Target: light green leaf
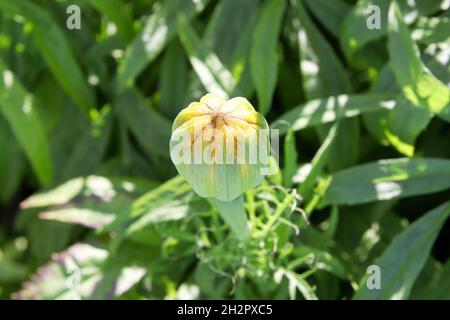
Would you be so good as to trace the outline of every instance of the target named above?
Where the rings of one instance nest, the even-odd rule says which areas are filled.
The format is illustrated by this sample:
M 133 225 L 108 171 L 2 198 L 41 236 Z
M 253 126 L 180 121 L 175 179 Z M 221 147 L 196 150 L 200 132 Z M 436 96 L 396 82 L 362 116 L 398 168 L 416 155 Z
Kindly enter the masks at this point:
M 333 48 L 310 17 L 304 5 L 304 0 L 298 0 L 294 3 L 300 25 L 297 34 L 300 50 L 300 63 L 305 93 L 307 98 L 311 99 L 352 92 L 352 87 L 348 75 L 343 65 L 336 54 Z M 341 147 L 331 150 L 334 161 L 327 164 L 330 170 L 334 171 L 340 168 L 349 166 L 354 163 L 358 155 L 358 143 L 353 143 L 358 141 L 359 137 L 359 126 L 356 119 L 343 121 L 341 124 L 339 134 L 336 138 Z M 321 141 L 326 138 L 330 129 L 330 125 L 317 126 L 317 131 Z M 352 136 L 354 141 L 349 141 L 348 136 Z
M 449 43 L 450 39 L 450 17 L 420 17 L 411 35 L 413 40 L 426 44 L 435 44 L 440 42 L 444 42 Z
M 360 114 L 380 111 L 392 108 L 395 104 L 394 100 L 396 95 L 388 94 L 368 94 L 364 95 L 345 95 L 333 96 L 323 99 L 318 99 L 310 101 L 302 105 L 296 107 L 282 115 L 277 121 L 286 121 L 292 125 L 294 131 L 300 130 L 320 124 L 332 122 L 342 118 L 347 118 L 356 116 Z M 284 133 L 286 130 L 281 127 L 279 132 Z
M 321 203 L 323 205 L 336 204 L 346 204 L 351 205 L 383 200 L 399 199 L 416 195 L 428 194 L 441 191 L 450 188 L 450 160 L 444 159 L 424 158 L 410 159 L 404 158 L 402 159 L 382 160 L 377 162 L 369 163 L 357 166 L 338 172 L 333 175 L 332 181 Z
M 21 145 L 39 181 L 44 185 L 49 184 L 52 178 L 52 164 L 48 142 L 47 138 L 36 109 L 38 107 L 36 99 L 29 93 L 27 93 L 19 81 L 0 59 L 0 112 L 5 118 L 9 124 L 16 138 Z
M 304 260 L 307 265 L 311 268 L 327 271 L 335 275 L 339 278 L 343 280 L 347 279 L 346 271 L 340 260 L 328 252 L 308 246 L 304 245 L 294 248 L 295 256 L 299 257 L 298 260 Z M 297 261 L 293 260 L 292 264 L 295 265 Z
M 362 119 L 364 124 L 366 128 L 369 132 L 380 144 L 385 146 L 389 145 L 389 141 L 386 136 L 386 131 L 387 121 L 390 111 L 388 110 L 383 110 L 383 111 L 371 113 L 366 113 L 362 114 Z M 390 67 L 386 64 L 379 72 L 378 76 L 375 80 L 370 89 L 369 92 L 373 94 L 392 93 L 393 97 L 401 91 L 396 82 L 395 77 Z
M 62 222 L 72 224 L 78 224 L 87 227 L 87 228 L 98 229 L 111 223 L 115 218 L 115 213 L 107 213 L 85 208 L 62 208 L 64 209 L 59 209 L 42 212 L 39 217 L 44 220 L 50 220 Z M 118 210 L 116 208 L 114 211 Z
M 419 51 L 415 43 L 412 41 L 410 33 L 404 21 L 397 4 L 394 1 L 389 8 L 389 13 L 388 48 L 391 61 L 391 65 L 398 81 L 402 88 L 405 96 L 413 105 L 430 111 L 450 123 L 450 89 L 437 79 L 421 61 Z
M 244 205 L 244 198 L 242 194 L 240 196 L 230 201 L 223 202 L 212 197 L 212 202 L 216 205 L 220 214 L 222 218 L 227 224 L 233 232 L 236 237 L 241 240 L 247 239 L 250 235 L 248 227 L 247 217 L 245 212 Z
M 349 93 L 352 89 L 348 76 L 344 67 L 337 56 L 334 49 L 317 28 L 308 14 L 303 4 L 304 0 L 297 0 L 295 9 L 300 23 L 300 27 L 298 31 L 298 38 L 300 49 L 300 58 L 305 92 L 308 99 L 312 99 L 345 93 Z
M 387 118 L 387 127 L 385 134 L 391 144 L 400 152 L 411 158 L 414 153 L 414 143 L 419 134 L 427 127 L 433 116 L 430 111 L 414 106 L 401 94 L 397 99 L 395 108 L 390 112 Z
M 336 138 L 339 128 L 340 123 L 338 122 L 333 126 L 329 132 L 327 137 L 319 149 L 314 156 L 312 160 L 310 165 L 308 174 L 300 182 L 298 190 L 300 195 L 306 199 L 307 202 L 310 199 L 313 188 L 317 178 L 321 173 L 325 165 L 329 159 L 330 152 L 335 144 Z
M 229 97 L 235 86 L 235 82 L 231 73 L 222 63 L 217 56 L 206 47 L 189 24 L 184 16 L 180 16 L 178 22 L 178 33 L 191 63 L 197 75 L 207 92 L 215 94 L 223 98 L 229 98 Z
M 215 53 L 227 69 L 231 72 L 236 83 L 232 96 L 250 96 L 252 93 L 253 85 L 250 73 L 249 60 L 250 52 L 252 44 L 252 38 L 258 15 L 254 14 L 258 9 L 261 0 L 248 0 L 246 1 L 236 0 L 225 1 L 219 2 L 214 11 L 203 37 L 204 43 L 211 51 Z
M 73 224 L 78 224 L 90 228 L 99 230 L 105 228 L 116 220 L 121 221 L 128 218 L 133 201 L 136 197 L 140 196 L 150 188 L 154 187 L 154 183 L 149 182 L 136 179 L 112 178 L 97 176 L 89 176 L 72 179 L 51 190 L 34 194 L 20 204 L 23 209 L 35 208 L 39 210 L 39 218 L 46 220 L 50 220 Z
M 135 79 L 149 63 L 153 61 L 163 49 L 167 42 L 171 40 L 176 33 L 177 27 L 177 16 L 181 11 L 188 21 L 203 10 L 210 0 L 166 0 L 168 1 L 158 2 L 153 5 L 153 13 L 147 20 L 143 28 L 127 48 L 123 59 L 120 63 L 118 70 L 117 81 L 117 88 L 120 93 L 127 87 L 132 85 Z
M 243 70 L 248 53 L 251 46 L 250 30 L 254 27 L 257 15 L 253 13 L 258 10 L 258 6 L 261 0 L 249 0 L 245 1 L 237 0 L 226 0 L 218 3 L 211 18 L 203 37 L 205 45 L 212 51 L 216 53 L 219 58 L 233 74 L 238 81 Z
M 37 271 L 33 278 L 24 284 L 21 290 L 14 295 L 14 299 L 37 300 L 51 300 L 60 299 L 64 300 L 95 299 L 111 299 L 118 296 L 131 289 L 145 274 L 145 268 L 134 266 L 124 266 L 122 261 L 110 260 L 108 250 L 95 247 L 82 243 L 78 243 L 73 245 L 57 255 L 54 255 L 53 260 Z M 98 292 L 101 288 L 105 289 L 105 292 Z M 107 271 L 109 276 L 105 277 Z
M 428 212 L 416 221 L 404 231 L 397 235 L 379 258 L 375 260 L 374 264 L 380 267 L 381 283 L 381 289 L 377 290 L 370 290 L 367 286 L 368 275 L 364 276 L 360 282 L 359 289 L 353 298 L 358 300 L 387 299 L 408 299 L 413 285 L 428 258 L 434 242 L 441 228 L 450 214 L 450 202 L 446 202 L 440 206 Z
M 315 293 L 315 289 L 304 279 L 311 273 L 309 272 L 304 272 L 307 274 L 298 274 L 293 271 L 285 269 L 280 269 L 276 271 L 275 276 L 275 282 L 280 282 L 282 277 L 285 277 L 288 281 L 288 285 L 289 297 L 292 301 L 296 299 L 296 292 L 299 291 L 303 296 L 307 300 L 319 300 Z
M 198 210 L 192 213 L 191 201 L 194 194 L 189 184 L 180 176 L 176 176 L 158 187 L 144 194 L 133 202 L 130 215 L 126 220 L 117 225 L 121 228 L 116 238 L 112 244 L 114 251 L 123 240 L 128 237 L 139 239 L 139 234 L 144 232 L 149 227 L 162 223 L 173 221 L 178 221 L 185 218 L 189 215 L 198 214 Z M 122 228 L 123 224 L 127 228 Z M 112 228 L 116 227 L 113 224 Z

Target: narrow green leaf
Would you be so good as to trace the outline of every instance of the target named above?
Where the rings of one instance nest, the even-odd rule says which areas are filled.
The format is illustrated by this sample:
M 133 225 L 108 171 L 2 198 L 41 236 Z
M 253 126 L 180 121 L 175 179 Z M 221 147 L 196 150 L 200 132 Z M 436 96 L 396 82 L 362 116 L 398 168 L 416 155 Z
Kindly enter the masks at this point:
M 70 180 L 59 186 L 49 191 L 42 192 L 33 194 L 21 203 L 20 206 L 23 209 L 39 207 L 54 206 L 61 206 L 65 204 L 76 197 L 83 189 L 85 182 L 83 178 L 76 178 Z
M 159 86 L 161 97 L 161 105 L 160 109 L 161 113 L 169 119 L 175 119 L 176 115 L 185 107 L 185 97 L 187 89 L 188 81 L 187 61 L 178 40 L 174 40 L 168 47 L 163 59 L 161 73 L 159 82 Z
M 0 0 L 0 9 L 4 10 L 13 14 L 17 14 L 23 16 L 33 24 L 32 34 L 34 35 L 36 45 L 52 72 L 63 88 L 79 107 L 87 113 L 88 110 L 96 106 L 95 98 L 92 89 L 88 85 L 86 79 L 73 55 L 70 47 L 60 27 L 48 13 L 37 5 L 29 1 L 17 1 L 13 3 L 7 0 Z
M 450 40 L 450 17 L 420 17 L 411 35 L 414 41 L 417 41 L 426 44 L 435 44 L 440 42 L 444 42 L 448 43 Z
M 109 224 L 113 221 L 115 217 L 115 213 L 107 213 L 86 208 L 61 208 L 63 209 L 58 209 L 46 211 L 41 213 L 39 217 L 44 220 L 49 220 L 72 224 L 78 224 L 88 228 L 99 229 L 104 226 Z
M 237 0 L 226 0 L 218 3 L 216 7 L 203 37 L 205 46 L 216 53 L 219 58 L 233 74 L 233 76 L 239 78 L 237 74 L 242 72 L 244 61 L 248 55 L 248 51 L 251 46 L 251 38 L 248 37 L 248 30 L 256 21 L 254 12 L 258 10 L 258 6 L 261 0 L 249 0 L 245 1 Z
M 117 88 L 120 93 L 127 87 L 132 85 L 135 79 L 149 63 L 153 61 L 163 49 L 167 42 L 171 40 L 176 33 L 177 27 L 177 16 L 181 11 L 188 21 L 203 10 L 209 0 L 166 0 L 168 1 L 158 2 L 153 5 L 154 12 L 147 20 L 143 28 L 127 48 L 123 59 L 120 63 L 118 70 L 117 81 Z
M 107 250 L 82 243 L 77 243 L 54 256 L 52 260 L 37 271 L 31 279 L 24 284 L 21 290 L 14 295 L 14 299 L 37 300 L 51 300 L 60 299 L 64 300 L 85 299 L 111 299 L 121 295 L 132 288 L 145 274 L 145 268 L 134 266 L 123 266 L 124 262 L 110 259 L 110 254 Z M 78 280 L 79 290 L 72 289 L 67 285 L 73 283 Z M 99 287 L 104 288 L 104 292 L 99 293 Z M 108 277 L 103 276 L 108 273 Z M 130 257 L 126 260 L 130 261 Z
M 321 173 L 324 166 L 328 161 L 329 156 L 335 142 L 338 132 L 340 123 L 338 122 L 333 125 L 329 132 L 327 137 L 324 141 L 312 160 L 310 166 L 310 170 L 306 177 L 301 181 L 298 189 L 300 195 L 306 199 L 306 201 L 309 201 L 315 183 L 317 178 Z
M 114 105 L 115 111 L 122 117 L 137 140 L 150 157 L 157 155 L 161 156 L 165 158 L 169 158 L 169 144 L 171 132 L 171 124 L 157 112 L 148 105 L 142 95 L 135 89 L 130 89 L 121 94 L 117 99 Z
M 360 165 L 338 172 L 333 175 L 332 181 L 320 205 L 339 204 L 346 204 L 351 205 L 383 200 L 396 199 L 438 192 L 450 188 L 450 160 L 444 159 L 423 158 L 411 159 L 401 159 L 383 160 L 376 162 Z
M 369 132 L 380 144 L 385 146 L 389 145 L 389 141 L 386 136 L 386 128 L 389 114 L 390 110 L 383 110 L 383 111 L 371 113 L 366 113 L 362 114 L 362 119 L 364 124 L 366 128 Z M 395 76 L 390 68 L 387 63 L 380 71 L 378 76 L 375 80 L 370 89 L 369 92 L 373 94 L 378 94 L 385 93 L 383 94 L 392 93 L 394 97 L 394 95 L 399 93 L 401 90 L 396 83 Z
M 445 58 L 450 55 L 450 41 L 447 43 L 444 42 L 430 45 L 424 50 L 423 55 L 423 60 L 425 64 L 436 77 L 443 83 L 448 87 L 450 87 L 450 59 Z
M 328 240 L 328 241 L 332 241 L 334 238 L 338 227 L 339 221 L 339 206 L 332 206 L 329 218 L 325 221 L 323 233 L 324 238 Z
M 275 282 L 280 282 L 283 275 L 288 281 L 288 285 L 289 297 L 292 301 L 296 299 L 296 295 L 297 289 L 306 300 L 319 300 L 315 293 L 315 290 L 304 278 L 310 274 L 310 272 L 304 272 L 307 274 L 298 274 L 291 270 L 282 269 L 278 269 L 275 273 L 274 278 L 275 276 Z
M 283 176 L 283 180 L 284 186 L 289 188 L 292 184 L 292 179 L 297 169 L 298 165 L 298 156 L 296 144 L 295 133 L 291 128 L 289 128 L 284 141 L 284 161 Z
M 327 30 L 336 37 L 338 37 L 340 29 L 345 17 L 350 12 L 351 6 L 342 0 L 335 0 L 331 1 L 327 0 L 304 0 L 307 6 L 320 21 Z
M 180 176 L 176 176 L 154 189 L 144 194 L 133 202 L 130 215 L 121 221 L 113 223 L 109 228 L 117 233 L 117 227 L 119 230 L 117 236 L 111 245 L 112 250 L 116 250 L 120 244 L 126 237 L 139 238 L 139 234 L 145 231 L 148 227 L 152 227 L 156 224 L 172 221 L 176 221 L 187 218 L 188 214 L 193 214 L 191 206 L 193 193 L 189 184 Z M 198 209 L 193 213 L 198 214 Z
M 21 145 L 39 181 L 44 185 L 49 184 L 52 178 L 52 164 L 48 142 L 46 135 L 37 112 L 37 101 L 29 92 L 28 94 L 18 80 L 0 59 L 0 112 L 5 117 L 11 128 L 16 138 Z
M 235 87 L 234 79 L 231 73 L 222 63 L 217 56 L 206 47 L 189 24 L 184 16 L 180 16 L 178 22 L 178 33 L 194 70 L 207 92 L 212 93 L 224 98 L 228 98 Z
M 248 96 L 252 95 L 253 85 L 250 72 L 249 59 L 253 35 L 258 16 L 253 12 L 257 12 L 261 0 L 248 0 L 246 1 L 236 0 L 225 1 L 219 2 L 214 11 L 203 37 L 205 45 L 216 54 L 225 67 L 231 72 L 236 83 L 232 96 Z
M 359 158 L 361 146 L 360 139 L 361 141 L 361 134 L 359 117 L 351 117 L 353 118 L 340 120 L 340 127 L 337 135 L 335 144 L 340 147 L 332 148 L 328 163 L 326 164 L 327 168 L 331 173 L 346 168 L 350 167 L 356 164 Z M 322 141 L 328 136 L 332 124 L 328 124 L 318 128 L 319 134 Z M 352 137 L 352 139 L 348 139 L 348 137 Z
M 359 50 L 365 45 L 372 41 L 380 38 L 386 34 L 387 14 L 390 0 L 362 0 L 357 2 L 356 6 L 353 9 L 346 17 L 342 25 L 340 37 L 340 43 L 347 60 L 351 61 L 358 50 Z M 380 28 L 369 29 L 367 24 L 377 22 L 373 20 L 378 17 L 380 18 Z M 379 16 L 377 14 L 379 11 Z
M 116 26 L 117 32 L 122 41 L 126 44 L 132 40 L 134 33 L 133 26 L 133 22 L 130 14 L 122 0 L 89 0 L 90 4 L 96 8 L 102 13 L 108 17 Z
M 22 177 L 25 170 L 25 159 L 22 150 L 8 129 L 6 121 L 0 116 L 0 195 L 0 203 L 7 203 L 17 190 L 19 188 Z
M 365 95 L 345 95 L 333 96 L 323 99 L 318 99 L 310 101 L 302 105 L 296 107 L 282 115 L 277 121 L 287 121 L 295 131 L 303 129 L 320 124 L 332 122 L 342 118 L 347 118 L 356 116 L 360 114 L 380 111 L 392 108 L 395 104 L 394 100 L 396 95 L 388 94 L 367 94 Z M 280 132 L 284 133 L 286 130 L 280 127 Z
M 64 181 L 68 179 L 93 173 L 96 168 L 98 167 L 105 155 L 111 135 L 113 120 L 110 107 L 106 106 L 99 112 L 93 110 L 91 113 L 91 119 L 93 114 L 94 116 L 87 131 L 82 134 L 77 141 L 70 155 L 64 164 L 62 171 L 62 180 Z M 91 151 L 95 149 L 95 153 Z
M 428 212 L 416 221 L 404 231 L 397 235 L 381 256 L 375 260 L 374 264 L 380 267 L 381 285 L 381 289 L 377 290 L 371 290 L 367 287 L 368 275 L 364 276 L 360 282 L 359 289 L 355 294 L 354 299 L 362 300 L 383 299 L 408 299 L 413 285 L 430 254 L 434 242 L 441 228 L 450 214 L 450 202 L 446 202 L 440 206 Z
M 426 109 L 419 108 L 413 105 L 401 94 L 397 99 L 395 108 L 388 114 L 387 123 L 386 136 L 392 145 L 400 152 L 411 158 L 414 153 L 414 144 L 417 137 L 428 125 L 431 120 L 433 115 Z
M 343 65 L 336 54 L 334 49 L 316 26 L 305 7 L 304 0 L 298 0 L 294 3 L 300 26 L 297 36 L 300 48 L 300 62 L 305 93 L 307 98 L 311 99 L 352 92 L 352 87 L 348 75 Z M 359 138 L 359 126 L 356 119 L 351 119 L 341 123 L 339 134 L 336 138 L 341 146 L 341 148 L 331 150 L 334 161 L 326 165 L 333 171 L 346 167 L 354 163 L 358 155 L 358 146 L 357 142 Z M 330 125 L 317 126 L 317 131 L 321 142 L 326 138 L 330 129 Z M 352 140 L 347 139 L 352 136 Z
M 345 269 L 340 260 L 328 252 L 305 245 L 296 247 L 294 250 L 295 255 L 300 257 L 296 259 L 303 260 L 304 258 L 308 258 L 306 262 L 309 267 L 327 271 L 335 275 L 344 281 L 347 278 Z M 291 264 L 295 264 L 295 261 Z
M 247 224 L 247 218 L 244 207 L 244 201 L 243 194 L 237 198 L 231 201 L 224 202 L 213 198 L 211 200 L 217 207 L 220 215 L 230 228 L 236 237 L 242 240 L 246 239 L 250 236 Z
M 393 2 L 390 7 L 388 20 L 389 24 L 388 35 L 388 48 L 391 61 L 391 65 L 398 81 L 402 88 L 406 98 L 415 106 L 428 110 L 450 123 L 450 89 L 437 79 L 421 61 L 419 51 L 415 43 L 412 41 L 410 33 L 404 21 L 397 4 Z
M 352 89 L 348 76 L 344 67 L 337 56 L 334 49 L 321 33 L 319 29 L 316 27 L 303 4 L 304 0 L 296 0 L 295 5 L 296 12 L 300 23 L 300 28 L 298 32 L 301 66 L 305 91 L 307 98 L 312 99 L 345 93 L 350 93 Z
M 431 300 L 450 300 L 450 260 L 447 259 L 446 263 L 442 265 L 434 259 L 429 259 L 429 263 L 425 266 L 421 274 L 417 280 L 415 284 L 411 293 L 410 299 Z M 426 270 L 428 274 L 423 274 Z
M 259 103 L 258 109 L 262 114 L 266 114 L 270 110 L 272 99 L 276 84 L 278 71 L 278 63 L 277 52 L 278 36 L 280 31 L 285 5 L 285 1 L 272 0 L 268 0 L 262 6 L 254 33 L 251 51 L 251 57 L 250 61 L 252 78 L 255 85 Z
M 62 116 L 65 106 L 69 103 L 71 103 L 64 91 L 54 89 L 58 87 L 58 81 L 53 77 L 51 73 L 47 73 L 40 77 L 39 78 L 39 83 L 33 88 L 36 99 L 40 102 L 40 107 L 37 111 L 39 112 L 39 116 L 46 132 L 46 134 L 50 135 L 56 127 L 62 120 Z M 83 116 L 80 112 L 81 118 Z

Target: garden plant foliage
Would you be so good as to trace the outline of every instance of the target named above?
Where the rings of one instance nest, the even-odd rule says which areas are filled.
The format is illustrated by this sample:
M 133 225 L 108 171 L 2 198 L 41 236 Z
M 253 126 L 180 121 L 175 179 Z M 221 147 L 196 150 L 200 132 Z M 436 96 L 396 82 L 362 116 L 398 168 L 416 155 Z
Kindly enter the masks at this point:
M 441 0 L 121 0 L 0 0 L 0 299 L 436 299 L 450 299 L 450 1 Z M 230 231 L 213 201 L 198 196 L 171 163 L 169 145 L 172 123 L 179 111 L 208 92 L 226 99 L 238 96 L 247 98 L 273 129 L 280 129 L 279 156 L 272 158 L 277 173 L 266 177 L 262 184 L 245 192 L 243 202 L 250 235 L 243 240 Z M 381 288 L 371 289 L 368 266 L 380 267 Z M 69 28 L 72 12 L 68 6 L 79 8 L 80 28 Z

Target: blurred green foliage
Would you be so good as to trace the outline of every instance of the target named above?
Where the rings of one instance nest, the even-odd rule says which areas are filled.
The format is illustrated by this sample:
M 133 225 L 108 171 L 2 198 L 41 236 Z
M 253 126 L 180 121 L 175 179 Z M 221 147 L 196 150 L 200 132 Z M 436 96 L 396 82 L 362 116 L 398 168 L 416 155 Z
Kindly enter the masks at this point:
M 441 0 L 392 1 L 386 0 L 162 0 L 57 0 L 0 0 L 0 299 L 177 299 L 450 299 L 450 226 L 450 29 L 449 2 Z M 279 171 L 254 190 L 245 193 L 245 207 L 252 236 L 248 241 L 237 241 L 209 201 L 198 197 L 177 173 L 168 156 L 172 121 L 181 109 L 209 91 L 224 97 L 245 96 L 281 133 Z M 381 267 L 381 290 L 371 290 L 366 287 L 367 269 L 372 263 Z M 81 8 L 81 30 L 66 28 L 67 6 L 74 4 Z M 380 29 L 368 29 L 369 4 L 380 8 Z

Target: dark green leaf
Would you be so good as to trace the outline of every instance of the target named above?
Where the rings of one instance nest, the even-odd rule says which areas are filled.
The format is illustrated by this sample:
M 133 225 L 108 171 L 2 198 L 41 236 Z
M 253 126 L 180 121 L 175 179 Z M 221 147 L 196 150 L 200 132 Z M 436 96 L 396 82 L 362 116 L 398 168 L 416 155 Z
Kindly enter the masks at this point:
M 267 0 L 263 5 L 261 9 L 253 37 L 250 62 L 251 68 L 251 73 L 252 77 L 258 97 L 259 105 L 257 109 L 264 115 L 270 110 L 271 106 L 273 93 L 276 85 L 278 71 L 277 42 L 285 7 L 285 1 L 271 0 Z
M 81 108 L 86 112 L 90 109 L 96 107 L 95 97 L 74 57 L 70 47 L 64 34 L 58 25 L 49 14 L 36 4 L 28 1 L 19 1 L 12 3 L 10 1 L 0 0 L 0 9 L 4 10 L 13 14 L 17 14 L 26 17 L 33 25 L 33 34 L 37 46 L 50 69 L 63 88 L 76 103 Z

